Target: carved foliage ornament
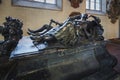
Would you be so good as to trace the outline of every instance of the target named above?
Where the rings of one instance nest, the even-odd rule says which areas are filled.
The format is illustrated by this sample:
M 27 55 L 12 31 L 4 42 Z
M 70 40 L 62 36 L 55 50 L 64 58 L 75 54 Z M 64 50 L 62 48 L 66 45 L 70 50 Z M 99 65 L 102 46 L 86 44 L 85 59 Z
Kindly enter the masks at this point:
M 6 22 L 3 23 L 3 26 L 0 26 L 0 32 L 4 38 L 4 41 L 1 41 L 0 46 L 0 56 L 3 55 L 11 55 L 8 53 L 12 53 L 11 52 L 17 45 L 19 41 L 22 37 L 23 32 L 22 29 L 23 24 L 19 19 L 15 19 L 11 17 L 6 17 Z
M 74 8 L 78 8 L 80 3 L 84 2 L 82 1 L 84 0 L 69 0 L 71 4 L 72 7 Z
M 107 12 L 108 16 L 111 20 L 112 24 L 113 22 L 114 24 L 120 15 L 120 0 L 107 0 Z

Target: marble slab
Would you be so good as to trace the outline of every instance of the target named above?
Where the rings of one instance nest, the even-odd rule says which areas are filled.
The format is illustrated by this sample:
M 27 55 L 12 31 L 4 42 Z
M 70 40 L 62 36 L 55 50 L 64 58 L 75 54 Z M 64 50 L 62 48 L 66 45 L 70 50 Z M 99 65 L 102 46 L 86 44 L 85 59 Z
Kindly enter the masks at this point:
M 11 58 L 15 58 L 23 56 L 27 56 L 28 55 L 40 53 L 40 50 L 45 49 L 47 46 L 45 44 L 41 44 L 37 45 L 37 47 L 33 44 L 31 38 L 30 40 L 29 36 L 26 36 L 22 38 L 19 42 L 17 46 L 12 52 L 10 56 L 10 60 Z

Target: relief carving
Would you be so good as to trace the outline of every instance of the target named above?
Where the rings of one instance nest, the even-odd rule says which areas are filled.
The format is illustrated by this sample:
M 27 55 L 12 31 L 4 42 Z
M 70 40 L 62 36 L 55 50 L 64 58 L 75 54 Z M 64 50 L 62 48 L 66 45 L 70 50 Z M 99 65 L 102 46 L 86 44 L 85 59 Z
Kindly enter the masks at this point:
M 72 7 L 74 8 L 78 8 L 80 3 L 84 2 L 82 1 L 84 0 L 69 0 L 71 4 Z
M 115 23 L 118 18 L 120 14 L 120 0 L 107 0 L 107 13 L 110 20 L 111 18 L 111 22 L 114 23 Z

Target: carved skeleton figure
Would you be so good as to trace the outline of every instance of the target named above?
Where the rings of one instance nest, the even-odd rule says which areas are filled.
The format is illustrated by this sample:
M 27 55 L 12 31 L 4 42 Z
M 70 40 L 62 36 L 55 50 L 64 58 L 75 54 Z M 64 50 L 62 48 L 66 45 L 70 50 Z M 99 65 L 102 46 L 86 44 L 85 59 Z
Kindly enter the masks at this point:
M 107 0 L 107 12 L 108 16 L 111 20 L 112 24 L 113 22 L 114 24 L 120 15 L 120 0 Z
M 0 29 L 1 32 L 0 32 L 2 35 L 3 37 L 4 35 L 4 42 L 3 40 L 0 44 L 0 54 L 3 55 L 1 54 L 9 55 L 10 52 L 17 46 L 18 42 L 22 37 L 23 32 L 22 29 L 23 23 L 19 21 L 21 20 L 10 18 L 12 17 L 6 17 L 6 22 L 3 23 L 4 26 L 1 26 Z
M 35 42 L 39 43 L 37 44 L 45 42 L 51 43 L 50 42 L 54 43 L 52 42 L 57 41 L 65 46 L 69 47 L 74 46 L 75 46 L 85 43 L 84 41 L 88 42 L 89 41 L 95 41 L 93 40 L 97 41 L 102 40 L 105 38 L 102 35 L 104 31 L 101 25 L 100 24 L 100 20 L 99 18 L 94 16 L 89 16 L 94 18 L 95 19 L 91 21 L 87 20 L 88 16 L 87 14 L 83 14 L 81 15 L 80 13 L 80 15 L 69 17 L 62 25 L 61 27 L 60 25 L 49 30 L 45 33 L 41 35 L 42 34 L 37 35 L 33 35 L 30 37 L 33 41 L 33 43 L 37 43 Z

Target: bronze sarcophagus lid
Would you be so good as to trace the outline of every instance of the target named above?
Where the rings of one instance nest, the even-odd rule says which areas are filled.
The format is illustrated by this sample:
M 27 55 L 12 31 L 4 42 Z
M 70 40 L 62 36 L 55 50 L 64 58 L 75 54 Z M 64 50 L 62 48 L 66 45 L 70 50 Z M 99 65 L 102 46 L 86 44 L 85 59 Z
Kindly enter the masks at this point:
M 102 41 L 103 42 L 90 43 L 79 47 L 69 48 L 60 48 L 55 45 L 57 45 L 59 44 L 52 45 L 46 49 L 45 49 L 41 51 L 28 52 L 27 54 L 27 50 L 28 48 L 25 49 L 25 46 L 24 48 L 26 52 L 20 53 L 16 51 L 16 54 L 14 51 L 11 55 L 11 59 L 9 60 L 15 60 L 16 64 L 12 72 L 12 78 L 16 80 L 94 80 L 110 80 L 112 75 L 113 77 L 118 73 L 112 68 L 114 67 L 116 63 L 116 59 L 107 52 L 105 45 L 106 42 Z M 18 45 L 18 47 L 22 46 L 23 45 L 32 44 L 32 42 L 29 37 L 23 37 L 23 38 Z M 37 47 L 41 46 L 44 47 L 45 45 L 41 44 Z M 25 42 L 27 44 L 24 44 Z M 15 49 L 18 50 L 18 49 L 19 48 Z M 23 43 L 22 41 L 23 39 Z M 21 44 L 22 42 L 23 44 Z M 60 46 L 60 44 L 58 45 Z M 101 74 L 101 78 L 100 76 Z M 22 48 L 21 49 L 22 51 Z

